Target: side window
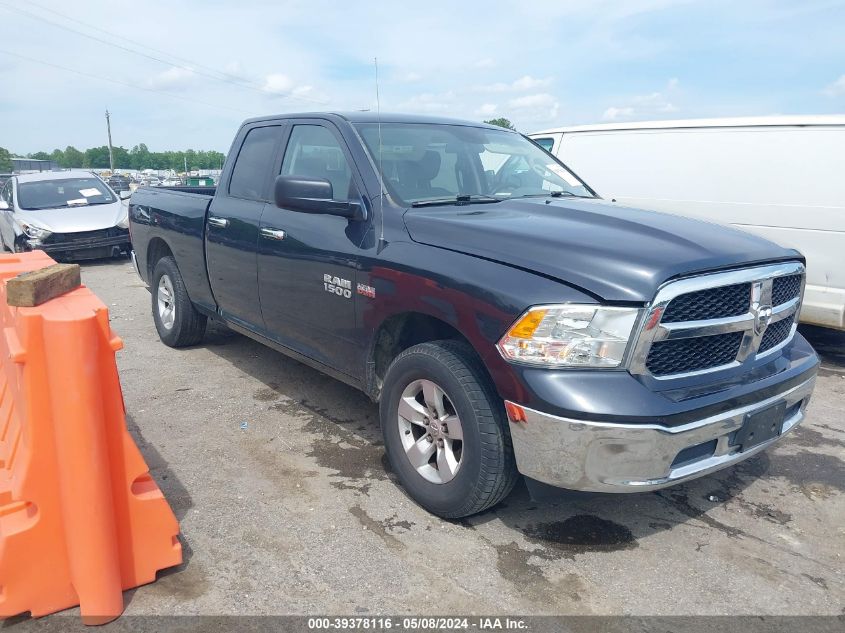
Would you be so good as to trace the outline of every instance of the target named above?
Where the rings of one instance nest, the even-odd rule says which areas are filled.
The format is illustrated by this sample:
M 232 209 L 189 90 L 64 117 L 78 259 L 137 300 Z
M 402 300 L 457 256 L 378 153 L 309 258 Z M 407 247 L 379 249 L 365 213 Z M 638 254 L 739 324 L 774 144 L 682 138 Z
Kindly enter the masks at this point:
M 545 150 L 551 154 L 554 144 L 554 138 L 536 138 L 532 139 Z
M 0 199 L 7 202 L 12 209 L 13 207 L 12 179 L 8 179 L 0 192 Z
M 334 201 L 349 201 L 352 178 L 351 169 L 337 139 L 327 128 L 319 125 L 296 125 L 291 132 L 281 169 L 281 175 L 303 177 L 328 180 L 332 185 Z
M 281 126 L 258 127 L 250 130 L 244 140 L 236 159 L 230 179 L 228 193 L 234 197 L 258 200 L 267 200 L 266 186 L 268 171 L 272 163 L 275 147 L 281 131 Z

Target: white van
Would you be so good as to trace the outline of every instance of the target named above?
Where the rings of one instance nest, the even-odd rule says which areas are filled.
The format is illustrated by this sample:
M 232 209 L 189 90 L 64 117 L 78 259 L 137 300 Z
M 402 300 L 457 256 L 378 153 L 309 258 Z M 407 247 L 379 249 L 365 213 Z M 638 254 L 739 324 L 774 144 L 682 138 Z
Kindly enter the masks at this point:
M 829 116 L 789 116 L 607 124 L 552 129 L 528 135 L 568 165 L 606 199 L 637 207 L 687 215 L 736 226 L 802 252 L 807 260 L 807 282 L 801 321 L 845 330 L 845 115 Z

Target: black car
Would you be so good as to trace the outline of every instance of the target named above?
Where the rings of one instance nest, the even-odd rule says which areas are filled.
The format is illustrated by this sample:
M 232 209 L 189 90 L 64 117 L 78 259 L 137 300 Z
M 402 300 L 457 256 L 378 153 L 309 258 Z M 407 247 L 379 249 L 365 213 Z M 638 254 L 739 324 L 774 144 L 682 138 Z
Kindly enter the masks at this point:
M 385 451 L 400 482 L 417 502 L 438 516 L 459 517 L 481 511 L 502 500 L 522 472 L 533 492 L 550 486 L 600 492 L 637 492 L 669 486 L 734 464 L 770 446 L 801 422 L 814 385 L 819 359 L 796 329 L 804 285 L 804 260 L 798 252 L 741 231 L 683 217 L 629 208 L 604 201 L 563 164 L 517 132 L 472 122 L 401 115 L 311 113 L 264 117 L 246 121 L 238 132 L 216 188 L 139 189 L 132 195 L 129 214 L 136 267 L 151 288 L 153 318 L 162 342 L 175 347 L 199 343 L 209 317 L 354 386 L 379 403 Z
M 130 184 L 130 180 L 123 176 L 112 176 L 107 179 L 107 184 L 118 194 L 125 191 L 131 191 Z

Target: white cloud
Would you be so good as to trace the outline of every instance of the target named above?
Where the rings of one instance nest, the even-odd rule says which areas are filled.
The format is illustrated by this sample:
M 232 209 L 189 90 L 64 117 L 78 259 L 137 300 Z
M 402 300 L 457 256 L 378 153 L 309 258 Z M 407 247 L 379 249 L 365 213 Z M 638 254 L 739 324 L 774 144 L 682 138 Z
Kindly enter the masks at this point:
M 266 76 L 262 88 L 266 93 L 276 96 L 281 96 L 286 97 L 290 96 L 304 99 L 320 103 L 320 99 L 310 98 L 314 90 L 312 85 L 296 85 L 290 77 L 281 73 L 274 73 Z
M 147 87 L 156 90 L 164 90 L 177 91 L 186 89 L 193 83 L 196 78 L 196 74 L 191 70 L 186 68 L 174 66 L 151 77 L 147 81 Z
M 602 119 L 608 121 L 617 121 L 631 118 L 634 116 L 635 110 L 631 107 L 626 107 L 620 108 L 611 106 L 606 109 L 602 115 Z
M 472 66 L 477 69 L 488 69 L 496 67 L 495 61 L 491 58 L 484 58 L 476 61 Z
M 233 61 L 223 65 L 222 73 L 230 77 L 242 80 L 251 80 L 250 76 L 238 61 Z
M 514 98 L 508 101 L 507 108 L 522 119 L 529 119 L 535 122 L 543 122 L 552 120 L 557 118 L 559 113 L 559 103 L 554 96 L 548 93 L 537 93 Z
M 677 97 L 679 81 L 675 78 L 668 80 L 665 88 L 661 91 L 657 91 L 641 95 L 635 95 L 627 99 L 622 103 L 607 107 L 602 115 L 602 119 L 608 121 L 617 121 L 637 119 L 652 119 L 679 111 L 673 100 Z
M 273 94 L 288 94 L 293 90 L 294 86 L 293 81 L 286 75 L 279 73 L 267 75 L 264 82 L 263 89 L 266 92 Z
M 524 91 L 547 87 L 552 83 L 553 79 L 549 77 L 541 79 L 526 75 L 509 83 L 501 82 L 478 87 L 478 90 L 486 92 L 497 92 Z
M 475 114 L 482 117 L 495 115 L 498 107 L 496 104 L 484 103 L 475 111 Z
M 453 111 L 455 106 L 455 94 L 451 91 L 440 93 L 424 93 L 413 96 L 398 105 L 399 109 L 404 111 L 433 113 Z
M 400 81 L 411 83 L 417 82 L 421 80 L 423 76 L 418 73 L 414 72 L 408 72 L 400 77 Z
M 828 96 L 833 97 L 845 95 L 845 74 L 844 74 L 824 88 L 823 93 Z

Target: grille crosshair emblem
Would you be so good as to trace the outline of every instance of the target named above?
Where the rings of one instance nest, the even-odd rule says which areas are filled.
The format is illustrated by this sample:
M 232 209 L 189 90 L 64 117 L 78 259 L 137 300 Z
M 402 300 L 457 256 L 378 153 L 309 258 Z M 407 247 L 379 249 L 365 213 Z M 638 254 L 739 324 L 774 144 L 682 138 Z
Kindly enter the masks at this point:
M 773 308 L 771 305 L 763 305 L 756 302 L 751 306 L 751 313 L 754 318 L 754 328 L 755 336 L 761 337 L 772 320 Z

